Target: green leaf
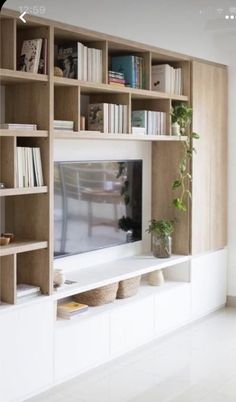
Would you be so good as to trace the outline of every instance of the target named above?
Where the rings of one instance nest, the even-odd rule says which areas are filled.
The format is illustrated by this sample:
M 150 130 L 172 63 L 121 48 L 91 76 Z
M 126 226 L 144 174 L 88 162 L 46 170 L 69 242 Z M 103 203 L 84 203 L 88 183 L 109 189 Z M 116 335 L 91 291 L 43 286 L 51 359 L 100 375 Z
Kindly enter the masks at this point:
M 192 134 L 191 132 L 191 138 L 195 139 L 199 139 L 200 137 L 197 133 L 193 132 Z
M 173 203 L 174 207 L 180 210 L 185 212 L 187 209 L 187 208 L 184 202 L 179 198 L 175 198 L 173 201 Z
M 173 190 L 181 186 L 181 181 L 179 180 L 175 180 L 172 185 L 172 188 Z

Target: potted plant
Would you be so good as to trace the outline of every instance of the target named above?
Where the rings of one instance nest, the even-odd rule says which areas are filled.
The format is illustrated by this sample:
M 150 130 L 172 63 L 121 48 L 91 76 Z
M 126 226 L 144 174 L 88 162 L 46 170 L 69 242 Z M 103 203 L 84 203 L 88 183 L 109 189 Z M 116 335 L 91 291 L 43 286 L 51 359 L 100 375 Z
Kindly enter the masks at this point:
M 172 134 L 175 135 L 186 135 L 186 129 L 190 124 L 192 120 L 192 108 L 191 108 L 186 105 L 182 103 L 181 103 L 172 108 L 171 114 L 172 126 Z
M 152 234 L 152 251 L 154 256 L 158 258 L 167 258 L 171 256 L 172 237 L 171 236 L 173 232 L 174 228 L 173 227 L 173 222 L 169 220 L 160 220 L 152 219 L 147 230 L 148 232 Z

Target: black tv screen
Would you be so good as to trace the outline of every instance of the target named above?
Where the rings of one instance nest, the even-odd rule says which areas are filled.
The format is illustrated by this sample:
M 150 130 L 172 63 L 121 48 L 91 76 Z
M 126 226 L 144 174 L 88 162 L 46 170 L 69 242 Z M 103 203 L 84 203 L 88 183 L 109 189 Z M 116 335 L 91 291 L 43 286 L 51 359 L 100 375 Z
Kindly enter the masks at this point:
M 126 160 L 124 161 L 103 161 L 69 162 L 55 162 L 54 169 L 54 257 L 62 257 L 127 243 L 142 240 L 142 160 Z

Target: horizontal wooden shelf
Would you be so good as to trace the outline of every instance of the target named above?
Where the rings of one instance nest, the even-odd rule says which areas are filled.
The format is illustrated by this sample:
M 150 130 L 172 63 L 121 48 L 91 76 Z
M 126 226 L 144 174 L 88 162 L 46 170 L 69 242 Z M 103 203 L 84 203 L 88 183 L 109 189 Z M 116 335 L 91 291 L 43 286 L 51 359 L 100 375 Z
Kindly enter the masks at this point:
M 48 137 L 48 131 L 46 130 L 29 130 L 19 129 L 15 130 L 5 129 L 0 129 L 0 137 Z
M 0 197 L 10 196 L 23 195 L 32 194 L 36 194 L 47 193 L 48 191 L 48 187 L 46 186 L 43 186 L 39 187 L 30 187 L 12 188 L 8 188 L 0 189 Z
M 59 130 L 54 132 L 54 139 L 82 139 L 87 140 L 85 139 L 104 140 L 111 140 L 142 141 L 186 141 L 187 137 L 183 136 L 179 137 L 180 136 L 162 135 L 155 135 L 133 134 L 123 134 L 103 133 L 96 131 L 79 131 L 81 132 L 63 131 Z
M 18 71 L 7 69 L 0 69 L 0 81 L 7 84 L 10 83 L 18 83 L 23 82 L 23 83 L 36 81 L 37 82 L 48 82 L 48 75 L 40 74 L 29 73 L 29 72 Z
M 159 259 L 149 255 L 140 255 L 121 259 L 102 264 L 94 265 L 85 269 L 74 270 L 66 273 L 66 279 L 78 282 L 77 284 L 72 284 L 57 290 L 54 296 L 55 299 L 60 299 L 66 297 L 92 289 L 107 285 L 115 282 L 151 272 L 156 270 L 170 267 L 190 260 L 190 256 L 178 255 L 174 255 L 169 258 L 163 259 Z
M 44 249 L 48 247 L 48 243 L 47 241 L 43 241 L 23 240 L 18 240 L 13 242 L 6 246 L 0 246 L 0 257 L 15 254 L 27 252 L 42 249 Z
M 108 84 L 88 82 L 62 77 L 54 77 L 54 84 L 60 86 L 80 86 L 82 94 L 105 93 L 112 93 L 116 94 L 125 93 L 129 94 L 135 99 L 168 99 L 180 101 L 188 101 L 188 97 L 184 95 L 178 95 L 165 93 L 142 89 L 137 89 L 128 87 L 124 87 L 118 88 Z
M 117 299 L 112 303 L 100 306 L 93 307 L 89 307 L 86 312 L 82 313 L 70 320 L 62 319 L 64 318 L 57 317 L 57 322 L 56 324 L 58 328 L 65 325 L 69 325 L 76 322 L 78 320 L 85 319 L 95 315 L 100 314 L 122 308 L 138 301 L 139 300 L 156 295 L 173 290 L 177 288 L 184 288 L 192 286 L 189 282 L 185 282 L 165 281 L 161 286 L 151 286 L 144 282 L 140 286 L 136 295 L 131 298 L 121 299 Z

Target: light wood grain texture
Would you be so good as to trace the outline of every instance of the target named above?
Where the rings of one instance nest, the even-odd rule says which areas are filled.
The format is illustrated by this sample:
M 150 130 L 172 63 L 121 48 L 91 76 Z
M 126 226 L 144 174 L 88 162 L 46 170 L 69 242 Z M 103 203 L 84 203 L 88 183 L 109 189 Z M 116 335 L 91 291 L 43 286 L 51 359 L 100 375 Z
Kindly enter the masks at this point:
M 178 212 L 172 205 L 172 201 L 176 194 L 172 189 L 172 183 L 177 177 L 177 167 L 183 153 L 183 147 L 181 143 L 175 142 L 161 142 L 152 144 L 152 218 L 159 219 L 165 219 L 174 220 L 173 247 L 173 252 L 180 254 L 189 254 L 189 213 Z M 188 209 L 189 211 L 189 203 L 187 200 Z
M 198 152 L 193 158 L 192 211 L 192 251 L 194 254 L 206 251 L 219 249 L 225 246 L 227 242 L 227 215 L 226 213 L 227 205 L 227 101 L 226 90 L 227 92 L 227 73 L 226 68 L 198 62 L 193 62 L 192 75 L 192 103 L 194 112 L 193 117 L 193 130 L 199 133 L 201 139 L 193 142 Z
M 6 187 L 15 187 L 15 174 L 16 162 L 15 155 L 16 143 L 16 139 L 13 137 L 2 137 L 0 140 L 0 180 L 4 183 Z
M 7 69 L 2 69 L 4 68 L 0 69 L 0 79 L 2 84 L 22 83 L 39 82 L 47 82 L 48 80 L 48 75 L 30 73 L 28 72 L 18 71 L 14 71 Z
M 31 285 L 40 286 L 42 294 L 50 294 L 51 290 L 50 281 L 50 273 L 49 268 L 48 249 L 40 249 L 42 250 L 37 250 L 30 252 L 22 253 L 17 256 L 17 283 L 26 283 Z
M 16 69 L 16 20 L 14 19 L 1 19 L 0 26 L 1 31 L 0 44 L 0 64 L 1 68 L 8 69 L 12 69 L 12 70 Z
M 15 304 L 16 302 L 16 255 L 7 255 L 9 256 L 4 256 L 0 258 L 0 299 L 1 301 L 6 303 Z
M 1 246 L 0 249 L 0 256 L 5 256 L 31 251 L 46 248 L 48 247 L 48 243 L 45 241 L 40 241 L 42 242 L 30 240 L 16 240 L 6 246 Z
M 49 109 L 48 84 L 34 83 L 30 85 L 23 83 L 19 85 L 7 85 L 5 90 L 6 94 L 5 118 L 7 123 L 14 123 L 37 124 L 37 128 L 40 130 L 47 130 L 49 122 Z
M 20 129 L 14 130 L 4 129 L 0 129 L 0 137 L 47 137 L 48 135 L 48 131 L 46 130 L 28 130 Z
M 43 186 L 41 187 L 34 187 L 16 188 L 12 188 L 0 189 L 0 197 L 11 196 L 29 194 L 35 194 L 46 193 L 48 192 L 48 188 L 47 186 Z
M 77 130 L 79 129 L 79 118 L 80 114 L 79 101 L 79 87 L 54 87 L 54 120 L 70 120 L 74 122 L 74 129 Z

